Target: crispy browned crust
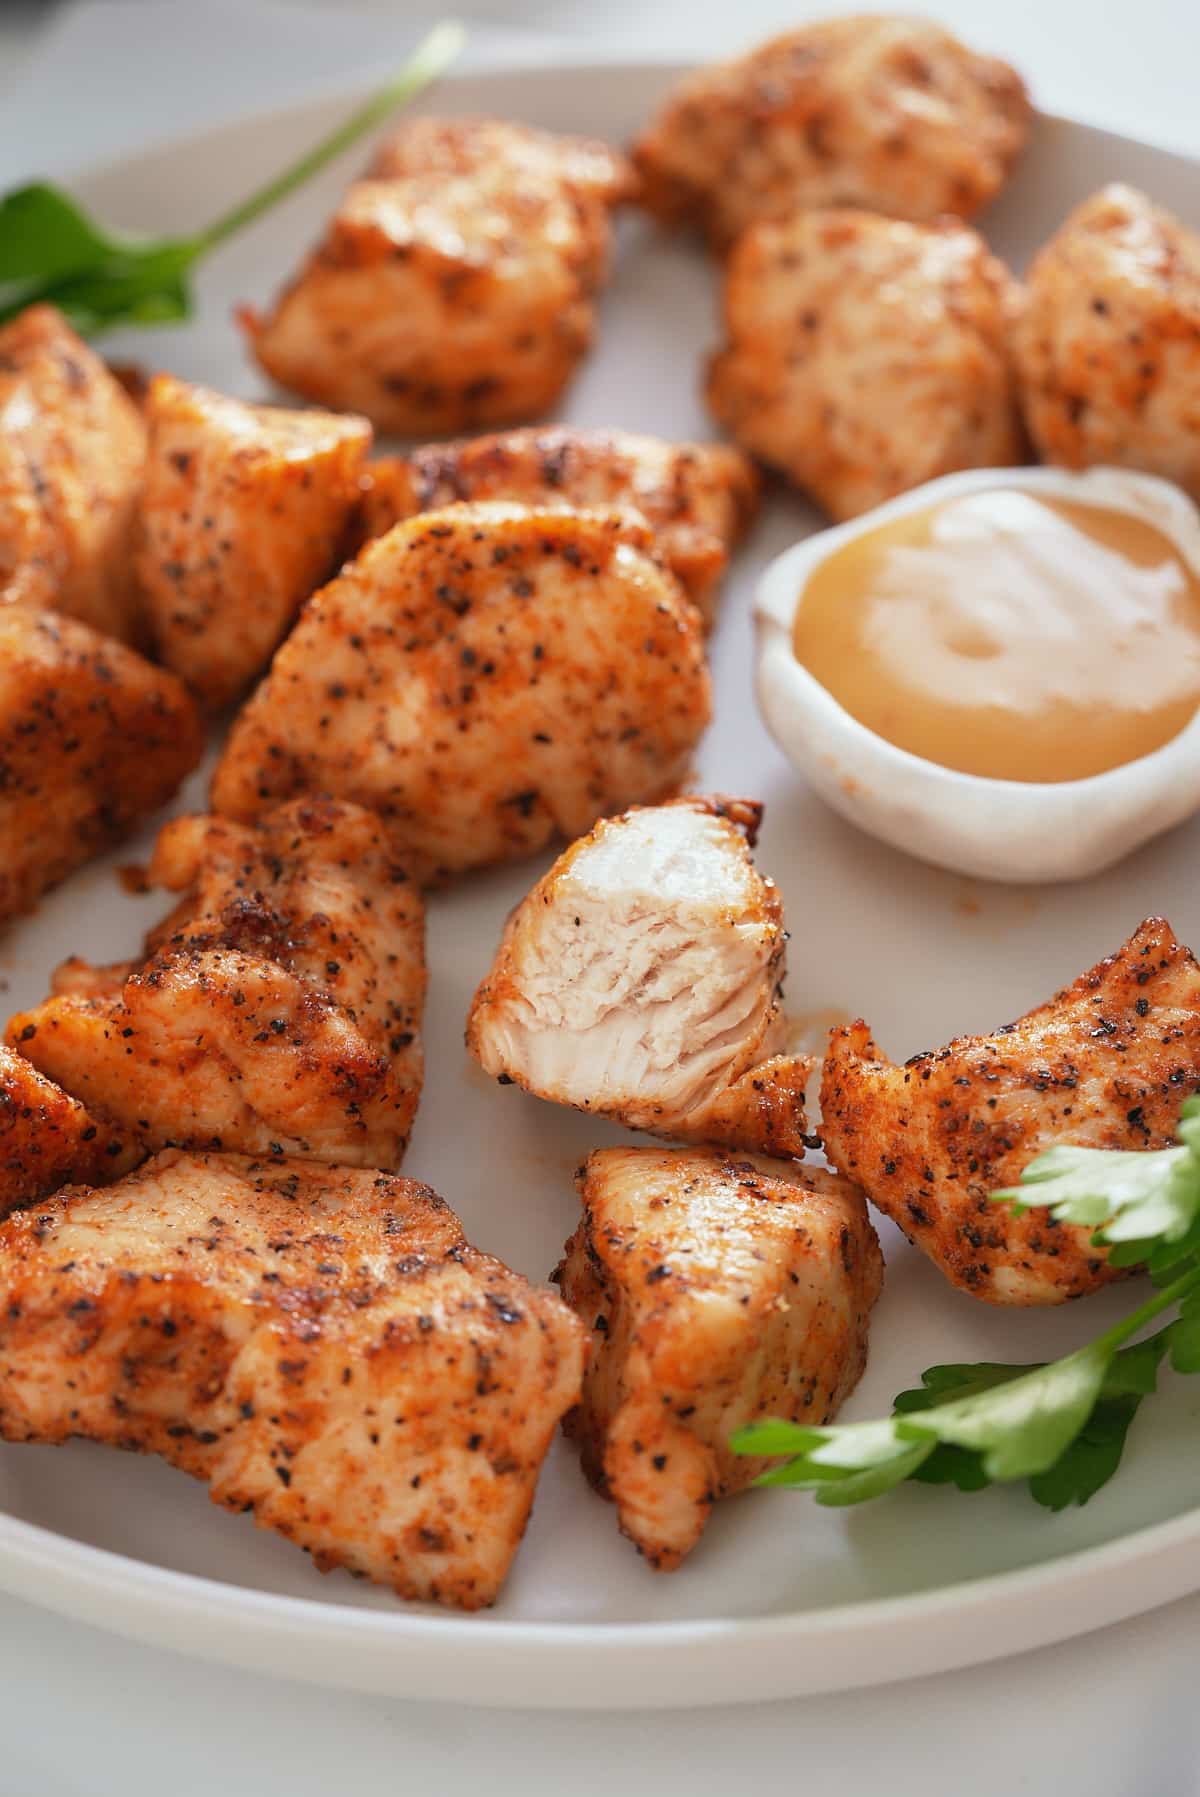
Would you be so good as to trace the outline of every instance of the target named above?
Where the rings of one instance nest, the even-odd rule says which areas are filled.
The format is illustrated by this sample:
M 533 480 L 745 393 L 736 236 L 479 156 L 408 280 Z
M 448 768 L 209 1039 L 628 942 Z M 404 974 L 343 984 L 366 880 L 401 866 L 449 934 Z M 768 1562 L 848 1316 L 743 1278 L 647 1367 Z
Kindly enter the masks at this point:
M 761 498 L 761 478 L 747 456 L 726 444 L 671 443 L 618 431 L 582 430 L 553 425 L 422 447 L 405 457 L 384 458 L 371 464 L 364 477 L 361 516 L 363 540 L 377 536 L 412 514 L 459 502 L 494 499 L 538 505 L 626 506 L 650 526 L 659 553 L 711 625 L 715 613 L 716 592 L 730 552 L 752 524 Z
M 860 1191 L 825 1170 L 738 1158 L 715 1149 L 631 1148 L 594 1152 L 576 1175 L 584 1214 L 554 1277 L 591 1336 L 582 1402 L 565 1420 L 566 1431 L 579 1443 L 584 1471 L 596 1489 L 617 1503 L 621 1529 L 657 1570 L 673 1570 L 696 1544 L 715 1502 L 751 1484 L 766 1463 L 731 1453 L 728 1436 L 743 1423 L 768 1415 L 813 1425 L 829 1421 L 859 1380 L 866 1361 L 870 1312 L 882 1286 L 883 1258 Z
M 162 1457 L 209 1483 L 212 1499 L 305 1547 L 322 1572 L 341 1566 L 411 1597 L 473 1609 L 494 1601 L 521 1538 L 542 1460 L 559 1418 L 579 1394 L 583 1330 L 559 1299 L 469 1246 L 453 1213 L 430 1188 L 398 1177 L 296 1161 L 184 1155 L 172 1149 L 104 1193 L 76 1187 L 0 1224 L 0 1434 L 8 1441 L 60 1442 L 77 1435 Z
M 379 819 L 357 807 L 320 799 L 296 801 L 248 828 L 220 818 L 177 818 L 162 830 L 149 871 L 151 881 L 184 895 L 169 916 L 149 933 L 142 959 L 105 970 L 76 959 L 60 969 L 51 998 L 9 1020 L 7 1041 L 145 1152 L 169 1145 L 305 1155 L 325 1162 L 395 1168 L 404 1154 L 421 1090 L 423 1063 L 420 1030 L 425 988 L 423 905 Z
M 175 676 L 150 664 L 134 651 L 71 618 L 18 606 L 0 606 L 0 923 L 30 909 L 45 890 L 132 831 L 170 798 L 201 757 L 204 735 L 193 701 Z
M 1054 1222 L 1041 1207 L 1020 1215 L 989 1201 L 992 1191 L 1014 1185 L 1026 1163 L 1058 1141 L 1109 1149 L 1153 1149 L 1171 1143 L 1183 1098 L 1200 1089 L 1200 968 L 1162 919 L 1145 921 L 1123 947 L 1044 1004 L 993 1036 L 965 1037 L 899 1066 L 880 1055 L 863 1021 L 833 1032 L 823 1074 L 821 1131 L 826 1153 L 957 1286 L 992 1303 L 1055 1303 L 1083 1295 L 1118 1277 L 1086 1230 Z

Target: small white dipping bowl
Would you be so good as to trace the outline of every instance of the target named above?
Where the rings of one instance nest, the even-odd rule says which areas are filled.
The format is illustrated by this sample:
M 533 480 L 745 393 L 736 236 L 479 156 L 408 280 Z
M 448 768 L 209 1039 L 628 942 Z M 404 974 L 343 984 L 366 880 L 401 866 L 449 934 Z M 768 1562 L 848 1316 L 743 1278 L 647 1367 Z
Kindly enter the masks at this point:
M 834 809 L 867 832 L 922 859 L 970 876 L 1007 882 L 1054 882 L 1090 877 L 1200 809 L 1200 712 L 1177 736 L 1153 753 L 1104 773 L 1072 781 L 1041 783 L 998 780 L 948 769 L 891 744 L 855 719 L 794 657 L 792 628 L 799 600 L 814 569 L 848 541 L 894 518 L 973 492 L 1005 487 L 1124 511 L 1160 529 L 1200 578 L 1200 513 L 1182 491 L 1159 478 L 1107 466 L 1073 474 L 1058 468 L 968 470 L 930 482 L 846 524 L 820 532 L 777 556 L 762 574 L 757 592 L 759 704 L 769 729 L 784 753 Z

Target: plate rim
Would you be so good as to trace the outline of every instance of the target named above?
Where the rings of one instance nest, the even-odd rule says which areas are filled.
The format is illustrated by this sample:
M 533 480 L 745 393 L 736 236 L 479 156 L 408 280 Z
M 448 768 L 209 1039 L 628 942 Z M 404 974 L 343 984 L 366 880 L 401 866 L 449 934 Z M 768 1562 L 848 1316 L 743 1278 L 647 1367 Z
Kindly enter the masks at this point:
M 395 1610 L 379 1610 L 268 1591 L 174 1569 L 80 1540 L 0 1510 L 0 1590 L 117 1633 L 210 1659 L 321 1684 L 416 1698 L 525 1709 L 650 1709 L 765 1700 L 875 1685 L 984 1663 L 1089 1632 L 1200 1590 L 1200 1498 L 1190 1510 L 1103 1542 L 1024 1566 L 912 1592 L 762 1616 L 624 1622 L 508 1618 L 487 1613 L 441 1615 L 397 1601 Z M 319 108 L 362 100 L 375 86 L 366 77 L 315 84 L 287 102 L 238 110 L 207 125 L 154 138 L 90 166 L 67 168 L 55 177 L 81 196 L 160 155 L 202 146 L 256 123 L 269 127 Z M 486 64 L 447 72 L 434 92 L 461 84 L 680 74 L 696 65 L 659 46 L 637 57 L 608 53 L 544 58 L 489 49 Z M 1111 129 L 1093 117 L 1035 107 L 1035 121 L 1153 150 L 1200 173 L 1200 156 L 1167 142 Z M 885 1648 L 915 1622 L 937 1623 L 948 1625 L 898 1670 Z M 1069 1618 L 1044 1602 L 1042 1623 L 1032 1628 L 1022 1606 L 1047 1579 L 1074 1599 Z M 342 1667 L 307 1663 L 303 1650 L 315 1640 L 352 1653 Z M 1136 1561 L 1145 1578 L 1116 1602 L 1105 1578 Z M 670 1649 L 681 1688 L 664 1689 L 650 1669 Z M 466 1674 L 486 1668 L 491 1686 L 463 1691 Z M 283 1645 L 285 1664 L 264 1663 L 256 1649 Z M 985 1638 L 977 1626 L 997 1611 L 1001 1626 Z

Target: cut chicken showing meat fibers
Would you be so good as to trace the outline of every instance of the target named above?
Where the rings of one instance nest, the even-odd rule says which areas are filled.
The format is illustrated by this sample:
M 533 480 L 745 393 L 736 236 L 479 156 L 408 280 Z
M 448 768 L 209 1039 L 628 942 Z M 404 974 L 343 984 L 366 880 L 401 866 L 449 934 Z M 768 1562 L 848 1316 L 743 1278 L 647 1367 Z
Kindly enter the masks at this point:
M 152 665 L 133 650 L 69 617 L 0 603 L 0 924 L 32 908 L 44 891 L 131 832 L 172 796 L 202 755 L 203 731 L 193 701 L 175 676 Z
M 546 426 L 427 446 L 403 456 L 371 463 L 364 478 L 362 521 L 367 538 L 375 537 L 411 515 L 462 501 L 501 500 L 531 505 L 631 509 L 652 529 L 656 549 L 711 626 L 715 619 L 719 585 L 730 551 L 753 522 L 762 482 L 749 458 L 732 446 L 714 443 L 674 443 L 632 433 Z
M 185 895 L 171 915 L 149 935 L 142 961 L 104 969 L 69 960 L 56 974 L 54 996 L 10 1021 L 7 1040 L 39 1068 L 147 1151 L 170 1144 L 256 1153 L 290 1153 L 368 1167 L 396 1167 L 404 1154 L 420 1092 L 423 1066 L 419 1034 L 425 987 L 423 906 L 380 820 L 359 808 L 327 801 L 302 801 L 270 813 L 257 828 L 208 817 L 184 817 L 164 827 L 149 871 L 152 882 Z
M 677 792 L 710 714 L 710 688 L 698 615 L 670 574 L 653 560 L 650 533 L 627 515 L 479 503 L 419 515 L 373 542 L 312 600 L 234 727 L 213 781 L 213 809 L 246 820 L 299 791 L 331 792 L 383 813 L 413 876 L 428 881 L 537 852 L 557 837 L 576 837 L 605 812 Z
M 1047 1002 L 991 1036 L 964 1037 L 898 1065 L 881 1055 L 863 1021 L 833 1032 L 821 1082 L 824 1151 L 956 1286 L 996 1304 L 1043 1305 L 1079 1297 L 1120 1276 L 1085 1228 L 1056 1222 L 1041 1206 L 1020 1214 L 990 1199 L 995 1190 L 1014 1186 L 1029 1161 L 1059 1143 L 1122 1150 L 1161 1149 L 1173 1143 L 1182 1099 L 1200 1090 L 1200 967 L 1162 919 L 1150 919 L 1116 952 Z
M 322 1571 L 343 1566 L 408 1596 L 474 1609 L 495 1600 L 524 1530 L 541 1465 L 559 1418 L 579 1398 L 583 1330 L 562 1301 L 470 1247 L 454 1214 L 428 1187 L 395 1176 L 297 1161 L 167 1152 L 107 1189 L 74 1188 L 0 1225 L 0 1434 L 9 1441 L 58 1443 L 74 1435 L 159 1455 L 209 1483 L 211 1498 L 306 1548 Z
M 139 1154 L 109 1128 L 98 1123 L 84 1108 L 13 1050 L 0 1045 L 0 1216 L 32 1203 L 72 1182 L 99 1183 L 118 1176 L 137 1160 Z
M 802 1154 L 805 1144 L 804 1090 L 816 1062 L 781 1052 L 787 1030 L 780 1003 L 785 951 L 782 905 L 775 884 L 757 872 L 749 854 L 762 809 L 746 802 L 696 797 L 607 819 L 567 850 L 511 915 L 491 970 L 475 996 L 467 1026 L 467 1046 L 486 1072 L 541 1096 L 663 1136 L 781 1154 Z
M 307 597 L 333 573 L 344 550 L 348 522 L 359 497 L 359 476 L 373 433 L 363 418 L 252 405 L 161 375 L 151 385 L 147 407 L 150 436 L 146 482 L 140 513 L 138 569 L 158 653 L 208 707 L 217 708 L 237 698 L 266 665 Z
M 870 1312 L 882 1286 L 882 1258 L 861 1191 L 824 1170 L 701 1149 L 628 1148 L 593 1152 L 578 1177 L 585 1212 L 557 1274 L 564 1296 L 592 1334 L 582 1402 L 566 1424 L 579 1441 L 588 1478 L 617 1504 L 621 1529 L 656 1568 L 672 1570 L 697 1543 L 714 1502 L 750 1484 L 766 1463 L 734 1455 L 727 1444 L 733 1431 L 758 1417 L 773 1416 L 816 1426 L 829 1421 L 858 1381 L 866 1361 Z
M 139 411 L 113 375 L 52 306 L 28 306 L 0 331 L 0 600 L 67 613 L 103 633 L 129 641 L 142 639 L 139 597 L 132 564 L 136 508 L 142 484 L 147 434 Z

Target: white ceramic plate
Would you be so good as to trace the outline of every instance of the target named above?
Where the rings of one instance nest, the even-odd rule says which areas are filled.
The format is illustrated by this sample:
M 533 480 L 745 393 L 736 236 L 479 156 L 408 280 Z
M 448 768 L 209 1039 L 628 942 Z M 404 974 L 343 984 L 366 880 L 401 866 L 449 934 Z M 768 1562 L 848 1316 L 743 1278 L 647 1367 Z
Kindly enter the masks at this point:
M 466 1619 L 409 1605 L 339 1574 L 323 1580 L 294 1548 L 209 1505 L 203 1488 L 160 1464 L 89 1446 L 0 1449 L 0 1585 L 26 1598 L 152 1642 L 268 1672 L 399 1695 L 542 1707 L 656 1706 L 773 1698 L 942 1670 L 1060 1639 L 1200 1587 L 1200 1381 L 1175 1381 L 1138 1419 L 1125 1471 L 1085 1509 L 1052 1518 L 1016 1489 L 969 1496 L 918 1486 L 848 1514 L 820 1509 L 803 1495 L 752 1493 L 720 1506 L 699 1549 L 677 1574 L 654 1575 L 618 1535 L 612 1509 L 589 1492 L 565 1443 L 554 1445 L 529 1532 L 497 1609 Z M 1200 825 L 1188 825 L 1094 885 L 1033 890 L 978 887 L 914 862 L 854 832 L 802 787 L 767 737 L 753 709 L 750 604 L 754 576 L 766 560 L 815 522 L 798 500 L 775 498 L 734 571 L 714 645 L 718 715 L 699 756 L 700 782 L 767 802 L 759 863 L 781 883 L 791 932 L 789 1004 L 867 1015 L 887 1051 L 900 1056 L 1012 1018 L 1118 944 L 1147 912 L 1165 911 L 1185 939 L 1200 937 L 1196 879 Z M 546 1277 L 577 1217 L 570 1173 L 586 1151 L 620 1133 L 485 1081 L 462 1051 L 462 1020 L 506 912 L 543 869 L 536 862 L 467 884 L 431 903 L 427 1086 L 405 1171 L 434 1183 L 462 1216 L 472 1240 L 536 1279 Z M 715 339 L 714 271 L 697 250 L 661 241 L 645 220 L 627 222 L 595 352 L 570 394 L 567 418 L 681 436 L 709 434 L 698 394 L 701 357 Z M 959 1295 L 885 1223 L 888 1281 L 874 1324 L 869 1371 L 846 1414 L 872 1415 L 932 1361 L 1039 1358 L 1071 1347 L 1130 1302 L 1120 1291 L 1056 1313 L 1000 1314 Z M 344 95 L 182 141 L 78 181 L 76 190 L 111 223 L 167 231 L 199 225 L 330 127 L 353 97 Z M 264 299 L 315 233 L 349 171 L 340 169 L 231 247 L 201 276 L 201 321 L 187 329 L 112 342 L 111 348 L 250 397 L 262 391 L 228 319 L 235 300 Z M 1042 118 L 1018 178 L 985 225 L 997 248 L 1020 266 L 1075 201 L 1105 179 L 1130 179 L 1198 224 L 1195 167 L 1184 159 L 1068 121 Z M 466 77 L 444 84 L 430 110 L 492 112 L 626 140 L 679 71 L 664 65 L 592 66 Z M 68 882 L 0 950 L 9 1007 L 38 1000 L 54 963 L 71 951 L 112 960 L 132 951 L 162 900 L 128 898 L 112 869 L 138 856 L 138 845 Z

